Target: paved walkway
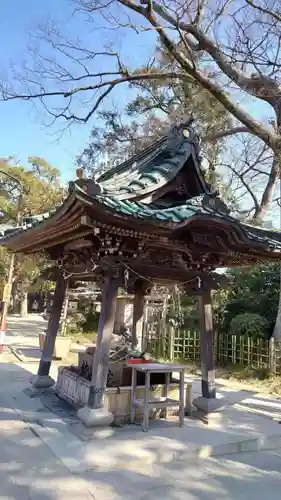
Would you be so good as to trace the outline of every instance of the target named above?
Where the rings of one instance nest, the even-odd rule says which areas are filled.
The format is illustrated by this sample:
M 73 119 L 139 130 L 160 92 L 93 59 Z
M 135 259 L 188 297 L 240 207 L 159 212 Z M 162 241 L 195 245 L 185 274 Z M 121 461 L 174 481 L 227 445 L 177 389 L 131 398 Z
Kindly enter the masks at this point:
M 29 376 L 37 370 L 37 362 L 21 363 L 8 354 L 0 355 L 0 451 L 0 499 L 30 500 L 71 500 L 77 499 L 116 500 L 125 499 L 140 500 L 149 496 L 150 500 L 161 497 L 168 500 L 247 500 L 253 496 L 258 500 L 279 500 L 281 485 L 281 426 L 274 418 L 278 420 L 281 413 L 281 403 L 279 399 L 247 391 L 241 391 L 219 386 L 219 395 L 227 403 L 224 410 L 206 426 L 198 420 L 186 419 L 185 427 L 180 429 L 173 423 L 155 422 L 145 435 L 138 427 L 109 428 L 92 431 L 86 429 L 75 419 L 52 413 L 40 397 L 30 398 L 24 390 L 29 386 Z M 261 448 L 258 453 L 235 453 L 238 449 L 246 451 Z M 196 379 L 193 383 L 195 393 L 200 390 L 199 383 Z M 52 369 L 52 376 L 56 377 L 56 365 Z M 210 452 L 217 456 L 209 457 Z
M 148 464 L 168 463 L 174 460 L 187 460 L 193 457 L 221 456 L 243 450 L 274 449 L 281 447 L 281 425 L 271 418 L 261 416 L 244 409 L 240 404 L 243 395 L 235 390 L 232 395 L 233 404 L 231 404 L 231 395 L 228 394 L 228 405 L 223 410 L 213 415 L 207 426 L 198 419 L 186 418 L 184 428 L 179 428 L 176 420 L 150 422 L 149 433 L 143 433 L 140 427 L 127 425 L 121 428 L 87 429 L 80 423 L 74 412 L 69 413 L 57 408 L 52 394 L 32 398 L 24 391 L 28 385 L 31 370 L 35 371 L 38 366 L 18 364 L 8 365 L 5 371 L 7 379 L 7 388 L 2 390 L 8 402 L 31 426 L 73 473 L 84 471 L 93 468 L 105 469 L 122 465 L 132 461 L 138 465 L 144 461 Z M 52 376 L 56 377 L 56 369 L 53 365 Z M 275 401 L 281 410 L 281 402 Z M 16 381 L 11 385 L 12 375 Z
M 5 396 L 0 396 L 0 437 L 1 441 L 0 468 L 0 499 L 11 500 L 122 500 L 143 500 L 147 497 L 151 500 L 162 498 L 169 500 L 245 500 L 252 498 L 259 500 L 279 500 L 281 484 L 281 450 L 256 453 L 246 453 L 202 460 L 194 458 L 183 461 L 174 461 L 159 465 L 146 463 L 145 458 L 141 464 L 129 460 L 121 465 L 101 468 L 93 468 L 74 473 L 69 470 L 71 464 L 66 465 L 50 448 L 37 431 L 40 425 L 36 429 L 23 421 L 7 402 Z M 72 451 L 73 461 L 77 456 L 74 447 Z M 83 453 L 87 456 L 87 449 Z M 58 441 L 58 436 L 54 436 Z
M 47 321 L 43 319 L 42 314 L 30 314 L 26 317 L 22 318 L 19 316 L 8 316 L 7 322 L 8 330 L 5 340 L 5 345 L 10 348 L 16 357 L 23 363 L 34 363 L 39 362 L 41 354 L 39 347 L 39 343 L 38 334 L 44 331 L 47 326 Z M 74 342 L 71 346 L 71 352 L 74 353 L 85 350 L 84 346 Z
M 56 500 L 76 500 L 80 498 L 87 500 L 94 498 L 89 492 L 86 481 L 81 478 L 73 476 L 69 471 L 62 463 L 40 439 L 30 427 L 24 422 L 20 418 L 7 403 L 5 399 L 2 395 L 0 398 L 0 436 L 1 442 L 0 451 L 0 499 L 11 500 L 45 500 L 49 499 Z

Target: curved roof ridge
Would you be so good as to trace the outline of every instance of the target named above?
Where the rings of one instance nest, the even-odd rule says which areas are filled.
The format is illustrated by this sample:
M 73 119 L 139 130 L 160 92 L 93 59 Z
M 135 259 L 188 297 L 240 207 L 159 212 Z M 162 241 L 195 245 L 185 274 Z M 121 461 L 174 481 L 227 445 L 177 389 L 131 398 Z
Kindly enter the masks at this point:
M 183 130 L 185 128 L 191 129 L 191 124 L 193 123 L 194 119 L 190 117 L 190 118 L 184 121 L 177 125 L 174 124 L 169 128 L 164 136 L 151 144 L 135 155 L 116 166 L 103 173 L 95 178 L 96 183 L 101 183 L 106 181 L 116 174 L 121 174 L 122 170 L 126 169 L 129 166 L 142 159 L 147 155 L 151 153 L 156 152 L 159 147 L 170 141 L 174 141 Z M 192 129 L 192 134 L 194 138 L 196 143 L 199 144 L 199 138 Z M 188 138 L 183 135 L 183 138 Z

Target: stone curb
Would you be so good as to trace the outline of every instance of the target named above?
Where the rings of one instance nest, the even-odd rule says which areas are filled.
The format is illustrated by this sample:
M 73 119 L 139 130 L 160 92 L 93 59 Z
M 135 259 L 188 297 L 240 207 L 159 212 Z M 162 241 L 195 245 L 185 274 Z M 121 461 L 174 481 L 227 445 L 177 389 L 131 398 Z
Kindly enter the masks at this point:
M 9 346 L 10 351 L 18 360 L 22 362 L 26 362 L 27 358 L 26 357 L 22 352 L 20 349 Z M 36 359 L 35 361 L 37 362 L 38 360 Z
M 239 441 L 226 443 L 213 446 L 208 445 L 189 450 L 179 451 L 164 452 L 161 458 L 154 456 L 146 457 L 146 462 L 157 465 L 172 462 L 180 462 L 197 459 L 206 459 L 247 452 L 255 452 L 263 450 L 273 450 L 281 448 L 281 433 L 269 436 L 263 435 L 253 438 L 243 439 Z M 57 446 L 58 442 L 54 447 L 54 442 L 50 442 L 50 437 L 60 440 L 68 437 L 69 440 L 74 440 L 76 445 L 81 446 L 86 444 L 79 441 L 75 435 L 70 432 L 66 423 L 61 419 L 49 411 L 39 413 L 32 411 L 26 411 L 13 408 L 19 415 L 38 435 L 52 450 L 58 458 L 62 460 L 71 472 L 77 473 L 96 468 L 80 463 L 73 457 L 70 463 L 59 455 Z M 50 427 L 50 421 L 55 422 L 60 425 L 62 432 Z M 141 458 L 132 459 L 131 464 L 144 464 Z M 127 459 L 120 459 L 116 465 L 117 466 L 127 465 Z M 101 464 L 100 468 L 108 467 Z M 67 436 L 63 436 L 66 432 Z
M 221 457 L 234 454 L 249 452 L 255 452 L 263 450 L 273 450 L 281 448 L 281 433 L 280 435 L 264 436 L 260 436 L 256 438 L 252 438 L 234 442 L 227 443 L 215 446 L 204 446 L 193 450 L 187 451 L 170 452 L 164 453 L 161 458 L 157 457 L 157 459 L 151 461 L 149 465 L 156 465 L 188 461 L 198 459 L 204 459 Z M 143 460 L 138 459 L 130 461 L 129 465 L 126 459 L 118 461 L 118 466 L 127 465 L 133 466 L 134 465 L 143 464 Z M 146 457 L 146 463 L 150 460 Z M 99 469 L 103 467 L 102 466 L 97 468 Z
M 212 446 L 207 445 L 188 451 L 164 452 L 161 458 L 158 456 L 145 457 L 146 464 L 155 465 L 167 464 L 171 462 L 183 462 L 198 459 L 216 458 L 234 454 L 280 449 L 281 447 L 281 434 L 268 436 L 263 435 L 253 438 Z M 55 429 L 46 427 L 47 423 L 43 415 L 36 419 L 28 418 L 27 421 L 28 425 L 35 430 L 40 438 L 50 447 L 53 452 L 69 469 L 72 473 L 80 473 L 88 470 L 109 469 L 117 467 L 138 465 L 143 467 L 143 459 L 138 458 L 130 460 L 130 464 L 128 464 L 128 459 L 119 459 L 114 466 L 102 464 L 98 466 L 82 463 L 73 456 L 71 461 L 61 456 L 58 452 L 57 442 L 51 442 L 46 436 L 64 440 L 65 431 L 69 440 L 74 440 L 76 445 L 81 446 L 86 444 L 81 442 L 69 431 L 65 422 L 53 417 L 53 421 L 56 421 L 63 425 L 64 429 L 63 434 Z M 92 441 L 93 447 L 95 443 Z
M 217 457 L 234 454 L 248 452 L 255 452 L 263 450 L 272 450 L 281 448 L 281 434 L 276 435 L 270 435 L 272 436 L 261 435 L 255 438 L 250 438 L 242 440 L 235 442 L 231 442 L 214 446 L 204 446 L 193 451 L 189 452 L 179 452 L 175 458 L 175 460 L 181 460 L 187 458 L 192 455 L 196 455 L 197 457 L 202 459 L 206 458 Z

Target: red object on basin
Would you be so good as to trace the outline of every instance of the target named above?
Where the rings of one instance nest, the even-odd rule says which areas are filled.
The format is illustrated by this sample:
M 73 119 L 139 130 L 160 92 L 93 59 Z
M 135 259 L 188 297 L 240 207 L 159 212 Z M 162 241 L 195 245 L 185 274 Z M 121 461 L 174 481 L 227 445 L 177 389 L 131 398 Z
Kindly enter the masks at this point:
M 136 358 L 132 359 L 128 359 L 127 363 L 128 365 L 137 364 L 144 364 L 151 363 L 154 361 L 149 360 L 145 360 L 141 358 L 138 359 Z

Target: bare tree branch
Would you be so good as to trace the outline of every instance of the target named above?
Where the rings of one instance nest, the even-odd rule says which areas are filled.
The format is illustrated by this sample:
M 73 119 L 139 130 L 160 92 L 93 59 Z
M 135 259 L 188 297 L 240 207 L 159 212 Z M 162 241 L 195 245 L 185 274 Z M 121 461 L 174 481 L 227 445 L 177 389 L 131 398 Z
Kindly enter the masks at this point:
M 92 116 L 106 96 L 119 84 L 149 80 L 163 80 L 168 81 L 169 79 L 174 80 L 183 80 L 189 82 L 191 81 L 190 77 L 184 73 L 168 72 L 149 72 L 145 73 L 137 72 L 134 74 L 127 74 L 118 78 L 104 81 L 91 85 L 76 87 L 67 92 L 63 91 L 54 91 L 50 92 L 44 91 L 36 92 L 28 94 L 18 94 L 2 88 L 2 101 L 16 100 L 20 99 L 29 101 L 35 99 L 39 99 L 60 96 L 64 98 L 72 98 L 75 94 L 97 90 L 101 90 L 102 88 L 107 87 L 105 91 L 99 96 L 90 111 L 83 117 L 81 117 L 74 113 L 67 113 L 69 105 L 65 106 L 64 110 L 58 113 L 49 112 L 55 117 L 53 118 L 61 117 L 69 121 L 69 120 L 80 121 L 86 123 Z
M 259 10 L 261 12 L 270 16 L 276 20 L 277 22 L 281 22 L 281 15 L 267 8 L 263 8 L 263 7 L 258 5 L 251 0 L 245 0 L 246 3 L 255 9 Z
M 186 2 L 162 0 L 75 0 L 75 10 L 86 14 L 86 23 L 95 27 L 102 25 L 100 41 L 94 48 L 80 37 L 69 42 L 53 24 L 38 29 L 35 35 L 37 47 L 31 51 L 22 71 L 15 64 L 10 84 L 3 83 L 0 88 L 3 100 L 22 99 L 41 103 L 53 122 L 62 118 L 68 127 L 74 122 L 88 122 L 96 111 L 99 119 L 109 123 L 116 89 L 123 83 L 131 94 L 136 90 L 143 98 L 135 99 L 130 109 L 127 105 L 124 113 L 130 118 L 123 137 L 114 127 L 104 136 L 111 154 L 114 147 L 114 139 L 129 150 L 139 148 L 143 141 L 148 141 L 163 130 L 163 126 L 179 120 L 187 113 L 198 88 L 205 94 L 204 99 L 195 101 L 198 106 L 199 126 L 203 147 L 210 163 L 216 164 L 216 157 L 223 158 L 222 163 L 231 164 L 226 181 L 241 186 L 238 196 L 252 198 L 252 191 L 263 214 L 274 197 L 273 192 L 277 185 L 280 165 L 281 135 L 281 97 L 280 70 L 281 30 L 277 20 L 280 15 L 277 0 L 244 0 L 217 0 L 190 0 Z M 113 38 L 105 40 L 102 36 L 102 29 L 123 35 L 132 30 L 133 36 L 144 37 L 146 45 L 154 50 L 140 68 L 136 62 L 138 58 L 130 57 L 130 67 L 126 64 L 128 56 Z M 258 121 L 248 105 L 249 96 L 270 104 L 274 116 Z M 218 110 L 219 128 L 210 121 L 203 124 L 199 113 L 206 102 L 219 104 L 225 115 Z M 256 144 L 246 144 L 246 139 L 240 140 L 240 135 L 259 138 L 267 148 L 265 152 L 259 145 L 255 162 L 254 155 Z M 238 144 L 243 154 L 231 161 L 224 159 L 230 144 Z M 138 120 L 146 127 L 145 131 L 136 126 Z M 161 49 L 154 52 L 158 36 Z M 157 112 L 161 110 L 161 121 L 156 119 Z M 150 125 L 142 121 L 149 117 Z M 273 151 L 272 157 L 268 147 Z
M 247 127 L 239 126 L 241 127 L 234 127 L 230 129 L 216 133 L 204 136 L 201 138 L 202 143 L 210 142 L 214 142 L 222 138 L 225 138 L 236 134 L 245 133 L 249 133 L 249 131 Z
M 261 138 L 264 142 L 270 146 L 274 146 L 279 138 L 273 133 L 268 130 L 255 120 L 242 108 L 231 100 L 227 94 L 207 76 L 201 71 L 195 68 L 186 57 L 178 48 L 176 44 L 166 33 L 162 25 L 161 26 L 153 13 L 148 14 L 147 10 L 142 7 L 138 6 L 131 0 L 117 0 L 122 4 L 143 15 L 154 27 L 158 34 L 163 44 L 178 62 L 182 68 L 214 96 L 226 109 L 249 129 L 254 134 Z M 201 48 L 207 51 L 215 60 L 218 65 L 224 72 L 228 76 L 239 86 L 253 93 L 261 90 L 264 85 L 260 81 L 256 83 L 255 79 L 248 78 L 241 72 L 233 68 L 220 52 L 218 48 L 194 25 L 187 25 L 180 23 L 180 28 L 187 31 L 195 37 L 199 43 Z M 178 22 L 158 4 L 153 1 L 153 9 L 164 19 L 176 27 Z M 276 83 L 273 84 L 277 87 Z
M 221 51 L 219 47 L 214 44 L 211 39 L 207 37 L 199 27 L 194 24 L 187 24 L 179 21 L 175 18 L 160 5 L 154 1 L 153 6 L 155 11 L 165 20 L 174 26 L 192 35 L 198 42 L 197 50 L 204 50 L 211 55 L 214 60 L 222 71 L 226 75 L 241 88 L 266 101 L 275 106 L 276 97 L 281 97 L 281 86 L 274 80 L 272 80 L 263 75 L 258 78 L 257 75 L 249 76 L 234 66 L 230 62 Z M 122 2 L 129 0 L 118 0 Z M 153 23 L 157 20 L 154 18 Z M 156 27 L 157 23 L 153 25 Z
M 236 177 L 238 177 L 242 185 L 243 185 L 250 195 L 253 201 L 254 205 L 255 213 L 254 218 L 256 218 L 258 213 L 260 209 L 260 205 L 259 204 L 258 199 L 253 190 L 250 186 L 245 180 L 244 175 L 236 171 L 234 167 L 230 164 L 226 164 L 225 167 L 229 169 L 234 173 Z

